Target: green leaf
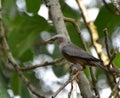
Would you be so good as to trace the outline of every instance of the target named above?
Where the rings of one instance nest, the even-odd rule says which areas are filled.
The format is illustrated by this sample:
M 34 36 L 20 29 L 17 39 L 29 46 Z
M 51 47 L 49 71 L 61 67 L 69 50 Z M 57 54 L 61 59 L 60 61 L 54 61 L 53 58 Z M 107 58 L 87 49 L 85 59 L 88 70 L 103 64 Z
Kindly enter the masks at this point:
M 62 56 L 59 50 L 58 44 L 57 46 L 55 43 L 55 48 L 53 52 L 52 56 L 55 60 L 55 58 L 60 58 Z
M 67 70 L 67 69 L 65 65 L 61 66 L 52 66 L 54 74 L 58 77 L 60 77 L 66 74 Z M 58 44 L 57 47 L 56 45 L 52 56 L 54 58 L 60 58 L 62 55 L 61 56 L 60 52 L 58 48 Z
M 11 30 L 8 34 L 7 32 L 8 41 L 13 54 L 15 57 L 20 58 L 31 46 L 39 36 L 40 32 L 41 32 L 48 29 L 49 26 L 46 20 L 43 18 L 37 15 L 31 17 L 26 15 L 21 15 L 23 16 L 17 16 L 16 19 L 13 19 L 15 20 L 10 22 Z
M 24 74 L 27 79 L 28 77 L 28 79 L 32 84 L 33 85 L 38 89 L 40 89 L 40 83 L 39 85 L 40 81 L 37 77 L 36 79 L 36 73 L 33 71 L 29 72 L 28 72 Z
M 116 13 L 113 13 L 106 8 L 106 6 L 103 6 L 100 10 L 100 11 L 95 21 L 95 25 L 97 26 L 97 29 L 101 38 L 102 37 L 104 36 L 103 30 L 104 28 L 108 28 L 109 32 L 109 35 L 111 35 L 113 31 L 114 31 L 116 27 L 120 26 L 120 16 L 115 14 Z M 108 4 L 111 9 L 115 9 L 114 8 L 112 4 Z
M 16 95 L 20 94 L 21 90 L 21 81 L 17 73 L 13 73 L 11 78 L 9 79 L 11 79 L 10 82 L 10 86 L 14 93 L 14 95 Z
M 26 85 L 22 83 L 21 94 L 21 98 L 32 98 L 28 89 Z
M 38 11 L 42 2 L 42 0 L 25 0 L 26 2 L 27 11 L 31 13 L 36 13 L 34 14 L 38 13 Z
M 7 92 L 7 87 L 6 89 L 5 82 L 3 80 L 1 73 L 0 75 L 0 98 L 10 98 L 10 97 Z
M 117 54 L 114 60 L 113 61 L 116 66 L 120 68 L 120 52 L 118 53 Z
M 28 50 L 24 52 L 22 56 L 21 55 L 20 59 L 22 62 L 30 61 L 31 60 L 32 62 L 33 58 L 33 54 L 32 50 L 28 49 Z
M 84 73 L 85 73 L 87 78 L 91 77 L 90 76 L 90 72 L 89 67 L 86 67 L 84 71 Z
M 62 66 L 54 66 L 52 67 L 55 75 L 58 77 L 60 77 L 64 75 L 68 72 L 68 68 L 66 66 L 68 65 L 64 65 Z
M 71 41 L 76 45 L 80 47 L 83 47 L 81 42 L 80 37 L 77 33 L 77 32 L 74 27 L 74 26 L 69 23 L 67 26 L 67 27 Z
M 65 17 L 70 17 L 75 19 L 79 19 L 80 15 L 80 13 L 76 10 L 72 9 L 70 6 L 65 3 L 65 0 L 60 0 L 61 8 L 63 13 Z

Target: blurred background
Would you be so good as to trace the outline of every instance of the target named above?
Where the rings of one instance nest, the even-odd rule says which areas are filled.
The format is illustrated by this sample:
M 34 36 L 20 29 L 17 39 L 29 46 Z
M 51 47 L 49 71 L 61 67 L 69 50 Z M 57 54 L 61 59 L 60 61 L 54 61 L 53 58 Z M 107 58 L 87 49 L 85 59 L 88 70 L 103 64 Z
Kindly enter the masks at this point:
M 50 62 L 57 58 L 61 58 L 62 57 L 60 53 L 56 44 L 49 44 L 43 43 L 43 39 L 44 40 L 51 37 L 56 34 L 56 32 L 51 20 L 51 18 L 48 9 L 45 5 L 43 0 L 2 0 L 2 18 L 7 40 L 13 55 L 16 60 L 21 67 L 27 66 L 33 66 L 37 64 L 42 64 L 47 61 Z M 103 45 L 103 49 L 106 54 L 105 43 L 105 36 L 103 32 L 103 28 L 108 28 L 109 36 L 108 34 L 109 40 L 109 48 L 111 52 L 116 48 L 120 51 L 120 16 L 115 14 L 116 10 L 110 0 L 106 0 L 107 6 L 103 1 L 105 0 L 81 0 L 87 9 L 89 18 L 94 22 L 97 28 L 99 35 L 99 42 Z M 24 74 L 37 89 L 44 95 L 48 98 L 62 85 L 69 79 L 70 67 L 68 63 L 64 60 L 54 63 L 55 64 L 40 67 L 33 70 L 29 70 L 24 72 Z M 36 98 L 36 96 L 31 93 L 27 87 L 18 76 L 15 71 L 11 70 L 13 67 L 5 57 L 1 50 L 0 52 L 0 98 Z M 59 0 L 61 7 L 63 13 L 65 17 L 73 18 L 79 25 L 83 38 L 87 48 L 93 56 L 98 58 L 95 50 L 91 42 L 90 36 L 82 18 L 81 14 L 75 0 Z M 111 92 L 110 86 L 103 71 L 98 68 L 94 68 L 95 75 L 97 79 L 97 84 L 101 98 L 108 98 Z M 82 44 L 76 31 L 74 27 L 70 23 L 66 23 L 67 29 L 69 33 L 70 38 L 72 42 L 82 48 Z M 62 91 L 56 98 L 67 98 L 71 86 L 70 84 L 64 88 Z M 120 67 L 120 53 L 118 52 L 114 60 L 114 64 L 118 67 Z M 87 67 L 84 72 L 91 84 L 91 78 L 90 73 Z M 77 89 L 79 97 L 77 98 L 82 98 L 78 87 Z M 2 59 L 4 59 L 4 63 Z

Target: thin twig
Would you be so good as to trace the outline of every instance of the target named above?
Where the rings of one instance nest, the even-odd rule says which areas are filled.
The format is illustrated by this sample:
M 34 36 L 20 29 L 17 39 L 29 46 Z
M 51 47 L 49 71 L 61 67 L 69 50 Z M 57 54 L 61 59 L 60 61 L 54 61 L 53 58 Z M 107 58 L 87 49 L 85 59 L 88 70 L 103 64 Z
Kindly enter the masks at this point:
M 106 27 L 103 31 L 105 35 L 105 47 L 106 45 L 107 54 L 110 60 L 111 56 L 109 46 L 108 42 L 109 44 L 108 35 L 108 29 Z
M 120 8 L 119 1 L 117 0 L 111 0 L 111 1 L 115 7 L 116 9 L 119 13 L 120 15 Z
M 106 27 L 103 31 L 105 35 L 105 43 L 107 54 L 109 58 L 109 64 L 108 62 L 109 71 L 112 72 L 117 73 L 119 77 L 120 71 L 120 70 L 116 68 L 115 67 L 113 63 L 114 58 L 115 58 L 117 53 L 115 49 L 112 55 L 110 53 L 109 43 L 108 45 L 109 42 L 108 37 L 108 31 Z
M 115 14 L 114 10 L 110 7 L 109 6 L 105 0 L 102 0 L 105 6 L 111 13 Z
M 72 93 L 73 87 L 73 82 L 71 82 L 71 88 L 69 93 L 68 94 L 68 98 L 70 98 Z
M 114 59 L 115 58 L 117 53 L 116 52 L 115 50 L 110 59 L 110 61 L 108 65 L 109 67 L 110 65 L 109 70 L 112 74 L 118 75 L 116 76 L 120 77 L 120 69 L 115 67 L 113 63 L 112 63 Z M 115 75 L 114 77 L 116 77 Z
M 36 69 L 36 68 L 50 65 L 54 65 L 59 62 L 63 60 L 63 58 L 59 58 L 55 59 L 53 61 L 49 62 L 47 61 L 41 64 L 37 64 L 32 66 L 26 67 L 20 67 L 19 70 L 24 71 L 22 72 L 27 71 L 28 71 Z M 5 61 L 2 59 L 1 59 L 4 67 L 8 70 L 11 71 L 16 71 L 13 67 L 7 66 L 9 65 L 5 62 L 7 61 Z M 56 64 L 56 66 L 57 66 L 57 65 Z
M 112 90 L 112 88 L 114 83 L 116 83 L 116 75 L 114 75 L 114 73 L 117 74 L 118 78 L 120 75 L 120 70 L 115 67 L 113 61 L 115 57 L 117 52 L 116 53 L 116 49 L 111 56 L 110 51 L 109 45 L 108 42 L 109 44 L 108 37 L 108 31 L 106 27 L 103 31 L 105 35 L 105 43 L 107 54 L 109 58 L 109 64 L 108 65 L 110 73 L 112 73 L 112 78 L 113 76 L 114 81 L 111 81 L 110 75 L 109 75 L 106 73 L 108 77 L 106 78 L 109 78 L 109 82 Z M 115 93 L 116 95 L 117 97 L 118 92 Z M 111 83 L 110 82 L 112 82 L 112 86 Z M 118 91 L 118 89 L 116 90 Z
M 86 47 L 84 46 L 86 46 L 82 37 L 79 26 L 74 19 L 66 17 L 64 17 L 65 22 L 69 22 L 72 23 L 72 24 L 75 28 L 79 36 L 82 43 L 83 48 L 85 49 Z
M 72 76 L 72 78 L 65 82 L 63 86 L 62 86 L 53 94 L 52 98 L 55 98 L 67 85 L 75 79 L 76 79 L 78 75 L 79 75 L 81 71 L 79 71 L 81 70 L 77 71 L 75 75 Z
M 57 59 L 52 60 L 54 61 L 49 62 L 47 61 L 42 64 L 37 64 L 33 66 L 27 67 L 21 67 L 20 70 L 23 71 L 33 70 L 34 69 L 40 67 L 51 65 L 53 64 L 53 65 L 58 62 L 63 60 L 63 58 L 59 58 Z
M 95 96 L 96 94 L 97 98 L 100 98 L 99 92 L 97 86 L 97 81 L 95 76 L 93 72 L 93 70 L 94 69 L 90 68 L 91 78 L 92 78 L 93 88 L 95 92 Z
M 114 59 L 115 58 L 117 53 L 116 52 L 115 50 L 110 58 L 110 60 L 108 66 L 110 66 L 111 64 L 114 65 L 112 63 Z M 112 67 L 112 66 L 111 65 L 111 67 Z
M 111 57 L 109 45 L 108 34 L 108 29 L 106 27 L 103 31 L 105 35 L 105 43 L 107 54 L 110 60 L 108 64 L 109 67 L 111 64 L 111 68 L 113 64 L 112 63 L 113 60 L 115 55 L 112 55 Z
M 116 91 L 117 89 L 118 91 L 118 87 L 120 82 L 120 77 L 118 81 L 116 84 L 112 90 L 112 91 L 109 97 L 107 98 L 112 98 L 112 97 Z
M 49 43 L 51 43 L 44 40 L 43 40 L 35 43 L 33 43 L 33 46 L 36 46 L 45 45 Z

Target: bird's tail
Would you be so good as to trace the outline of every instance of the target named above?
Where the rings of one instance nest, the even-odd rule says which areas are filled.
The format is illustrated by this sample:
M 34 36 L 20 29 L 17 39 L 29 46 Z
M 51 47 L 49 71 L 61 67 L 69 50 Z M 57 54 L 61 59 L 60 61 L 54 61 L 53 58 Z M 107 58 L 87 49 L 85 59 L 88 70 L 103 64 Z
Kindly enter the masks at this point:
M 103 70 L 111 74 L 115 74 L 116 76 L 120 77 L 120 69 L 119 69 L 114 66 L 111 68 L 106 67 L 108 66 L 104 66 L 101 62 L 97 62 L 94 64 Z
M 105 71 L 108 71 L 107 67 L 106 67 L 100 62 L 94 62 L 96 66 L 100 68 Z

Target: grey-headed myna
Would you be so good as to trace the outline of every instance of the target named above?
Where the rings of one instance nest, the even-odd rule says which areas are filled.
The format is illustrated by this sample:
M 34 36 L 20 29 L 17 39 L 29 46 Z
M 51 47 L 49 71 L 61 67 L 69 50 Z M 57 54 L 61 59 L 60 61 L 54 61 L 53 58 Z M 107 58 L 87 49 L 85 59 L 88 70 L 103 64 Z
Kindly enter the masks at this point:
M 101 60 L 98 59 L 89 54 L 85 51 L 79 47 L 75 45 L 66 38 L 65 35 L 61 34 L 58 34 L 56 35 L 51 38 L 45 41 L 49 42 L 47 41 L 52 42 L 54 41 L 57 42 L 57 43 L 59 46 L 60 51 L 64 57 L 65 59 L 74 64 L 79 64 L 83 66 L 83 69 L 86 65 L 93 66 L 97 66 L 105 70 L 107 69 L 103 66 L 100 64 L 102 63 Z

